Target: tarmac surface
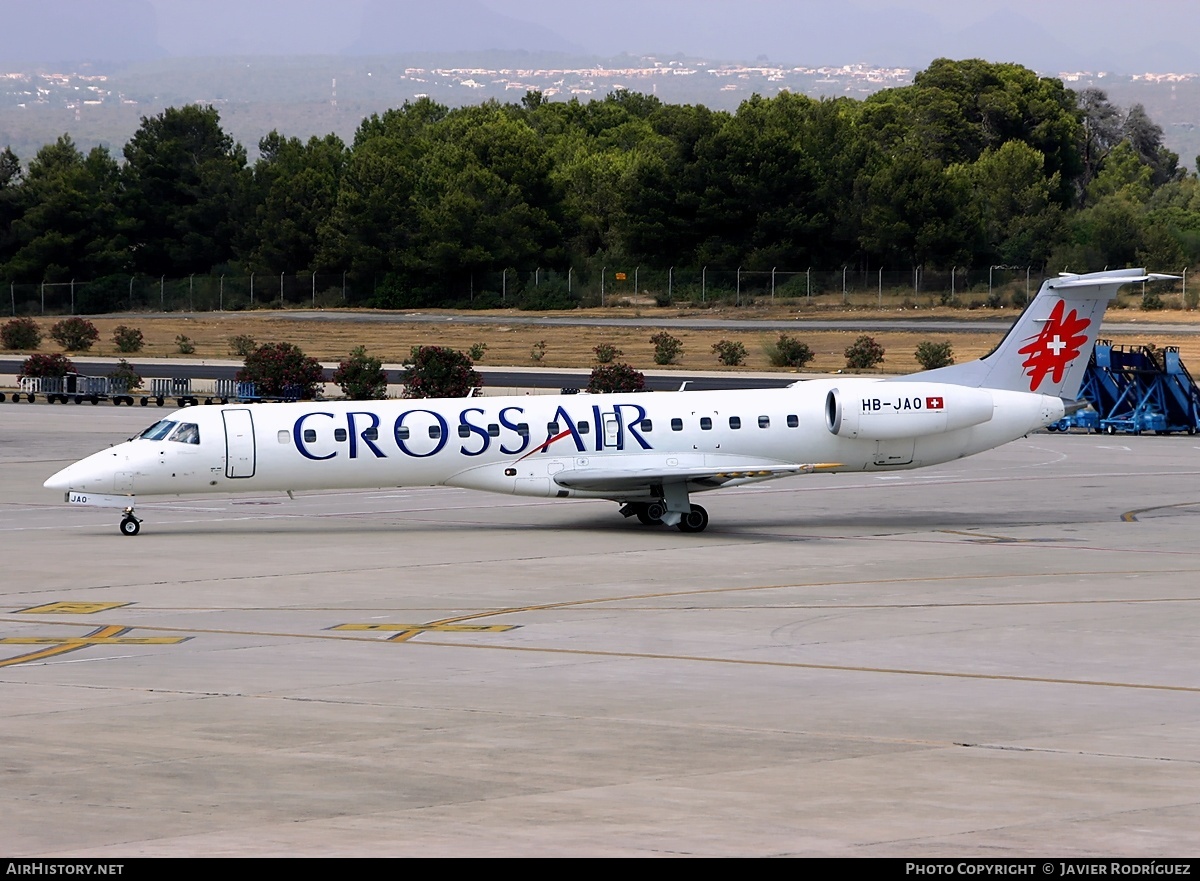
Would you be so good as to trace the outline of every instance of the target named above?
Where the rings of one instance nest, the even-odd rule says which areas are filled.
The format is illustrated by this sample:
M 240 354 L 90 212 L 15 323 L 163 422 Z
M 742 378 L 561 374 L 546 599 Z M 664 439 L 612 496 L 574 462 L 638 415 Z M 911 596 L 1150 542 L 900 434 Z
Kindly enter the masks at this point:
M 815 475 L 704 495 L 713 522 L 700 536 L 621 519 L 612 503 L 518 499 L 437 488 L 171 499 L 140 505 L 141 535 L 122 537 L 116 510 L 69 508 L 40 483 L 62 465 L 144 428 L 164 410 L 0 404 L 0 688 L 3 722 L 0 852 L 7 856 L 413 855 L 1162 857 L 1200 854 L 1200 445 L 1196 437 L 1034 435 L 994 452 L 927 470 L 871 475 Z

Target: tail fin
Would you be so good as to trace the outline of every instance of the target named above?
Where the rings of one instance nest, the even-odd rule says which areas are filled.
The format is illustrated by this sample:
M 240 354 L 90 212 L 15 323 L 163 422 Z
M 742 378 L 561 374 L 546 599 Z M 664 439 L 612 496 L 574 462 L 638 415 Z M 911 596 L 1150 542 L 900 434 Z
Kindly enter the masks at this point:
M 1146 273 L 1143 269 L 1125 269 L 1086 274 L 1066 274 L 1044 281 L 1039 292 L 994 351 L 980 360 L 923 372 L 904 378 L 938 381 L 958 385 L 1038 393 L 1073 400 L 1077 397 L 1107 304 L 1123 285 L 1150 280 L 1169 279 L 1176 276 Z

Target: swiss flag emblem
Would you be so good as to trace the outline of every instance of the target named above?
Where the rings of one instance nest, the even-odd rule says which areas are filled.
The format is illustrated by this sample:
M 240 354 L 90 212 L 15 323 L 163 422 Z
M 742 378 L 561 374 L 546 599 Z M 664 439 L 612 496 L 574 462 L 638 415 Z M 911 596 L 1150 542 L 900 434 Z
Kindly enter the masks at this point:
M 939 396 L 937 397 L 926 397 L 925 402 L 927 410 L 940 410 L 944 408 L 944 399 Z
M 1082 347 L 1089 341 L 1085 331 L 1091 324 L 1090 320 L 1079 316 L 1074 308 L 1066 315 L 1064 301 L 1059 300 L 1050 314 L 1042 331 L 1034 337 L 1030 337 L 1028 344 L 1019 349 L 1018 353 L 1027 356 L 1022 365 L 1030 379 L 1030 391 L 1035 391 L 1048 376 L 1055 383 L 1061 383 L 1069 365 L 1081 353 Z

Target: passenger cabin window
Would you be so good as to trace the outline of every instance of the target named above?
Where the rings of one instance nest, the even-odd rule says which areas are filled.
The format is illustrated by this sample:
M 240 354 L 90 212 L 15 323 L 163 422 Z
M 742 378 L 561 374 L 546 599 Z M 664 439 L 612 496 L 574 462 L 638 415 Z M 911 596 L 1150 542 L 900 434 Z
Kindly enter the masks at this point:
M 162 440 L 167 437 L 177 424 L 175 421 L 167 420 L 160 420 L 148 428 L 139 435 L 139 438 L 155 441 Z
M 305 443 L 315 443 L 317 439 L 317 434 L 315 429 L 305 429 L 303 432 L 303 438 Z
M 547 422 L 547 433 L 552 437 L 557 435 L 560 430 L 559 423 L 555 421 Z
M 441 436 L 441 428 L 440 424 L 429 426 L 428 431 L 429 437 L 432 439 L 439 439 Z
M 491 437 L 498 437 L 500 434 L 500 426 L 494 423 L 488 425 L 487 428 L 488 435 Z
M 741 422 L 740 417 L 735 416 L 731 416 L 729 419 L 729 425 L 730 429 L 737 430 L 741 429 Z
M 362 432 L 362 436 L 365 440 L 372 441 L 378 441 L 378 427 L 370 427 Z
M 671 429 L 674 431 L 683 431 L 683 422 L 681 418 L 673 418 L 671 421 Z
M 758 417 L 758 427 L 765 429 L 770 427 L 770 421 L 769 417 L 764 415 Z
M 410 439 L 410 429 L 406 426 L 402 426 L 396 429 L 395 433 L 398 440 L 406 441 Z M 305 434 L 307 439 L 308 432 L 306 430 Z M 315 432 L 314 434 L 314 440 L 315 438 Z
M 790 428 L 797 428 L 799 424 L 798 416 L 790 413 L 787 417 L 787 426 Z
M 708 417 L 701 417 L 700 422 L 700 426 L 702 430 L 712 430 L 712 419 Z
M 336 428 L 334 431 L 334 437 L 335 441 L 340 442 L 345 442 L 347 439 L 347 430 L 343 428 Z
M 648 433 L 653 431 L 653 427 L 652 420 L 648 418 L 641 421 L 640 426 L 641 431 Z
M 517 432 L 519 436 L 524 437 L 529 437 L 529 427 L 527 423 L 519 423 L 517 426 Z
M 581 435 L 589 434 L 590 430 L 590 424 L 587 420 L 583 420 L 578 423 L 578 430 Z
M 471 429 L 469 425 L 460 423 L 458 426 L 458 436 L 461 438 L 469 438 L 471 434 Z
M 192 423 L 181 423 L 168 440 L 175 442 L 197 445 L 200 443 L 199 425 Z
M 277 433 L 277 439 L 278 443 L 285 445 L 289 444 L 291 439 L 291 435 L 289 431 L 285 430 L 279 430 Z

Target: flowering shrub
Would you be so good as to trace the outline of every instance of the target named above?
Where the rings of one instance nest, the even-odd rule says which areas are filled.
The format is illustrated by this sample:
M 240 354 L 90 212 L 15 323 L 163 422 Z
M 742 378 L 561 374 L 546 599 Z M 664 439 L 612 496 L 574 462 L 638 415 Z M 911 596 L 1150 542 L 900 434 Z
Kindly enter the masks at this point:
M 228 341 L 230 354 L 245 357 L 251 354 L 257 346 L 256 340 L 251 336 L 247 334 L 240 334 L 230 337 Z
M 923 341 L 918 346 L 915 352 L 915 358 L 924 369 L 929 370 L 951 365 L 954 361 L 951 343 L 947 341 L 940 343 L 929 341 Z
M 767 352 L 770 363 L 777 367 L 793 367 L 802 368 L 812 361 L 815 356 L 808 345 L 786 334 L 780 334 L 778 341 L 767 346 Z
M 114 386 L 119 386 L 120 391 L 128 392 L 140 387 L 142 383 L 142 378 L 125 359 L 120 359 L 115 369 L 106 376 L 113 381 Z
M 19 377 L 61 377 L 75 370 L 73 363 L 64 355 L 60 353 L 52 354 L 35 354 L 28 357 L 23 364 Z
M 645 385 L 644 375 L 626 363 L 604 364 L 593 368 L 587 390 L 594 393 L 632 392 L 642 390 Z
M 77 317 L 60 320 L 51 327 L 50 336 L 64 348 L 68 351 L 85 351 L 91 348 L 94 342 L 99 339 L 100 334 L 96 327 L 88 320 Z
M 655 346 L 654 363 L 661 365 L 665 365 L 674 363 L 683 350 L 681 340 L 664 331 L 651 337 L 650 342 Z
M 622 350 L 609 343 L 601 343 L 593 348 L 597 362 L 601 364 L 609 364 L 613 362 L 615 358 L 623 354 Z
M 260 346 L 245 358 L 244 366 L 236 375 L 237 382 L 254 382 L 260 395 L 271 397 L 295 395 L 305 400 L 314 398 L 323 379 L 323 369 L 316 359 L 305 355 L 299 347 L 289 343 L 267 343 Z
M 712 352 L 716 354 L 720 363 L 727 366 L 738 366 L 743 364 L 747 356 L 747 352 L 744 345 L 740 342 L 723 339 L 712 345 Z
M 5 349 L 18 350 L 36 350 L 40 345 L 42 336 L 39 325 L 32 318 L 14 318 L 0 327 L 0 343 Z
M 861 335 L 844 351 L 847 367 L 855 369 L 869 369 L 875 367 L 884 360 L 885 349 L 868 335 Z
M 113 333 L 113 341 L 118 351 L 124 353 L 134 353 L 140 351 L 144 345 L 144 338 L 140 329 L 118 324 Z
M 348 358 L 341 361 L 333 376 L 333 382 L 339 385 L 346 397 L 355 400 L 382 399 L 386 397 L 387 387 L 387 378 L 380 359 L 367 354 L 364 346 L 358 346 L 352 350 Z
M 483 379 L 473 368 L 473 362 L 467 354 L 451 348 L 438 346 L 412 347 L 409 358 L 404 363 L 405 371 L 403 380 L 405 386 L 404 398 L 466 397 L 471 389 L 483 386 Z

